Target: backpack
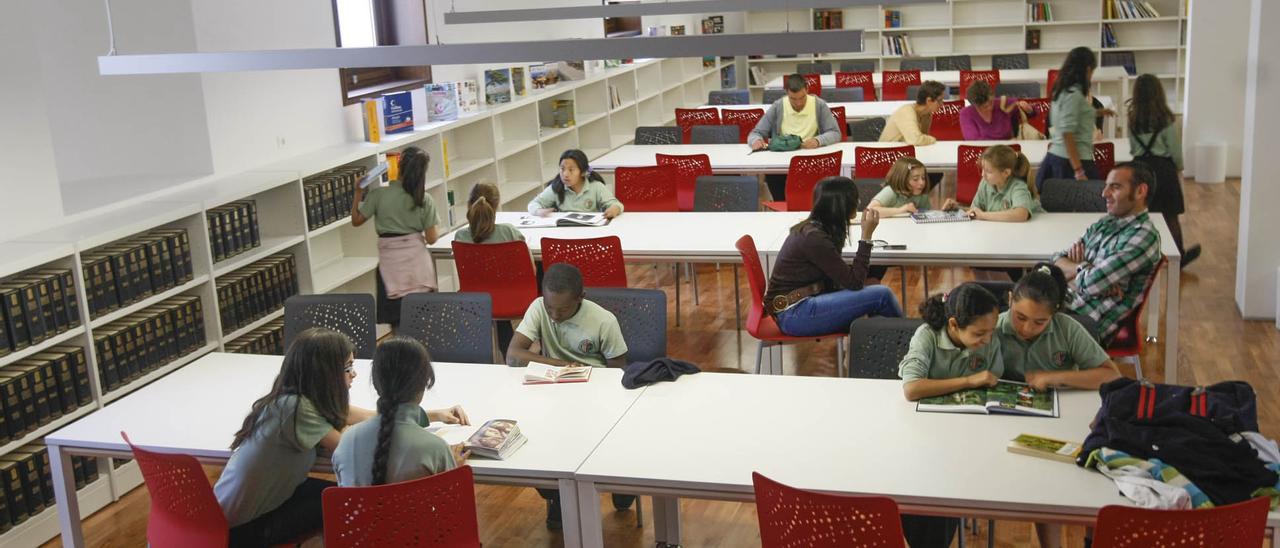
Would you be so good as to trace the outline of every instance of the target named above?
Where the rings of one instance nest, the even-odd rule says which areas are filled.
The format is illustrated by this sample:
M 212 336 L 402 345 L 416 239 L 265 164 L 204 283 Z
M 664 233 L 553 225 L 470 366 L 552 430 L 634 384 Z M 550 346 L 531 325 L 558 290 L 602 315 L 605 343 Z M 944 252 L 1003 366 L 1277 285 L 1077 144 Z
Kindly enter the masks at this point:
M 768 150 L 782 152 L 793 151 L 800 148 L 802 140 L 798 135 L 781 134 L 770 139 L 768 146 Z

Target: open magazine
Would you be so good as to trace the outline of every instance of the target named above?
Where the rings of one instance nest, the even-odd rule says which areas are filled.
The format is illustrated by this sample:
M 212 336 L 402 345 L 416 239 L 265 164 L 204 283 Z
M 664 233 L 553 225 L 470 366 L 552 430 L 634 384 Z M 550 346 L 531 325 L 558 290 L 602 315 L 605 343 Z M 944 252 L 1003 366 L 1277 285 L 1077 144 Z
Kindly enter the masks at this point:
M 604 226 L 609 222 L 602 213 L 558 212 L 545 216 L 523 215 L 514 223 L 517 228 L 540 228 L 574 226 Z
M 588 366 L 557 366 L 531 361 L 526 368 L 523 384 L 544 384 L 585 382 L 589 380 L 592 368 Z
M 933 209 L 921 211 L 910 214 L 911 218 L 917 223 L 959 222 L 964 222 L 971 221 L 967 211 L 961 209 L 949 210 L 951 211 Z
M 1060 417 L 1057 391 L 1053 389 L 1038 391 L 1023 383 L 1001 380 L 994 386 L 983 389 L 964 390 L 945 395 L 921 399 L 917 403 L 917 412 L 973 413 L 978 414 L 1012 414 L 1033 416 Z

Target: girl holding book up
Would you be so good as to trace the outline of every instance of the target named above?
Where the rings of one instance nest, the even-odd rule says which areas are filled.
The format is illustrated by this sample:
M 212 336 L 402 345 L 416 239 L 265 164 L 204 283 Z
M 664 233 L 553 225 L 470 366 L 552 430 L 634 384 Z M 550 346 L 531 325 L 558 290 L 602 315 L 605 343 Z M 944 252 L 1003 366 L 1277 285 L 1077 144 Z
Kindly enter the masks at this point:
M 527 205 L 528 212 L 535 215 L 546 216 L 556 212 L 572 212 L 603 213 L 605 218 L 611 219 L 623 213 L 623 205 L 606 186 L 602 177 L 590 169 L 586 155 L 580 150 L 573 149 L 565 151 L 559 158 L 559 174 L 547 184 L 546 188 Z
M 992 343 L 999 314 L 998 301 L 989 291 L 975 283 L 964 283 L 947 293 L 935 294 L 920 305 L 920 312 L 925 324 L 920 326 L 912 337 L 908 352 L 899 365 L 899 375 L 903 380 L 904 397 L 910 401 L 957 392 L 961 390 L 994 386 L 1005 370 L 1000 345 Z

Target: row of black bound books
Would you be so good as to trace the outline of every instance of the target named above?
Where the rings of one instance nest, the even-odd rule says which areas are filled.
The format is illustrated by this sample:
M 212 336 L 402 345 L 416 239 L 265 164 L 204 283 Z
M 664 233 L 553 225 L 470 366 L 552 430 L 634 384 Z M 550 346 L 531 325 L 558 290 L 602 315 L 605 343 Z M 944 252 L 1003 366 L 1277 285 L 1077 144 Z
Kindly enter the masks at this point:
M 308 230 L 314 230 L 350 216 L 356 184 L 368 170 L 362 166 L 343 166 L 303 180 Z
M 223 333 L 230 333 L 282 307 L 287 298 L 299 293 L 295 261 L 293 254 L 272 255 L 227 275 L 218 277 L 216 290 Z
M 53 346 L 46 350 L 5 366 L 0 372 L 0 443 L 9 443 L 81 407 L 92 404 L 92 392 L 84 348 L 76 346 Z
M 47 447 L 43 442 L 36 442 L 18 448 L 0 457 L 0 534 L 30 518 L 38 515 L 44 510 L 55 506 L 54 484 Z M 99 479 L 98 458 L 72 456 L 71 461 L 76 489 L 81 489 Z
M 81 318 L 73 273 L 70 269 L 46 268 L 32 271 L 0 280 L 0 318 L 4 322 L 0 327 L 0 356 L 23 349 L 80 325 Z
M 98 368 L 105 392 L 109 392 L 204 346 L 206 341 L 202 303 L 198 296 L 184 295 L 168 299 L 99 328 L 94 329 L 94 344 L 98 359 Z
M 249 250 L 260 246 L 261 241 L 256 204 L 252 199 L 230 203 L 213 209 L 206 212 L 211 250 L 215 263 L 234 257 Z
M 232 353 L 273 355 L 284 355 L 284 319 L 278 319 L 267 323 L 249 332 L 226 345 L 226 351 Z
M 190 281 L 193 277 L 190 240 L 185 229 L 159 229 L 93 250 L 81 256 L 91 316 L 98 316 L 124 306 L 132 304 L 155 294 Z

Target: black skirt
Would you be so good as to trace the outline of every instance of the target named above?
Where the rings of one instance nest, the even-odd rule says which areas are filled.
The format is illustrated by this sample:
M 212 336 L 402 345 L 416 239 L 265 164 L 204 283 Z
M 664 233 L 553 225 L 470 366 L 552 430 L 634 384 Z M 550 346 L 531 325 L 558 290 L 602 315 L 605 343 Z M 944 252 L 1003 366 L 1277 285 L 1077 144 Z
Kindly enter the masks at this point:
M 1141 161 L 1149 167 L 1155 176 L 1156 184 L 1154 191 L 1149 193 L 1148 204 L 1150 211 L 1170 215 L 1179 215 L 1185 212 L 1185 202 L 1180 183 L 1179 171 L 1171 158 L 1147 154 L 1133 158 L 1137 161 Z

